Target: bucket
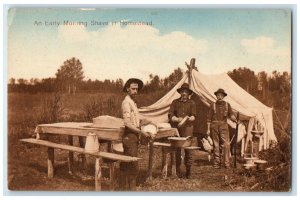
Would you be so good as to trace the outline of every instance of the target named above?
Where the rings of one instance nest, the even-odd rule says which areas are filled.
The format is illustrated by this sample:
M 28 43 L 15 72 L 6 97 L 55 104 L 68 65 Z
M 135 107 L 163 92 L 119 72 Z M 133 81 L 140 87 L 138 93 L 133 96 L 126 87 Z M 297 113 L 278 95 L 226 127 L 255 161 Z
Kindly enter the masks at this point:
M 257 166 L 257 170 L 265 170 L 266 169 L 267 161 L 265 160 L 255 160 L 254 162 Z
M 99 143 L 97 135 L 94 133 L 88 133 L 87 137 L 86 135 L 85 151 L 89 153 L 94 153 L 99 151 Z

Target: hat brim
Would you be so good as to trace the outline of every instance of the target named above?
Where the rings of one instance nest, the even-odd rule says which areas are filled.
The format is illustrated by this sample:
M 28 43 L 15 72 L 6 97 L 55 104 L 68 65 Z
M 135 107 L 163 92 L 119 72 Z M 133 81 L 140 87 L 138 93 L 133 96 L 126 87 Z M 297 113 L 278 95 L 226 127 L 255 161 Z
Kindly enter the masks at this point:
M 227 96 L 227 93 L 223 92 L 214 92 L 215 96 L 216 95 L 219 93 L 224 94 L 222 95 Z
M 179 93 L 181 93 L 182 90 L 186 90 L 189 91 L 190 94 L 194 93 L 193 92 L 191 89 L 187 88 L 178 88 L 177 91 Z
M 143 83 L 140 79 L 134 78 L 130 78 L 125 84 L 123 88 L 123 92 L 127 93 L 125 92 L 127 92 L 127 87 L 129 87 L 131 83 L 137 83 L 138 85 L 138 90 L 141 90 L 143 87 Z

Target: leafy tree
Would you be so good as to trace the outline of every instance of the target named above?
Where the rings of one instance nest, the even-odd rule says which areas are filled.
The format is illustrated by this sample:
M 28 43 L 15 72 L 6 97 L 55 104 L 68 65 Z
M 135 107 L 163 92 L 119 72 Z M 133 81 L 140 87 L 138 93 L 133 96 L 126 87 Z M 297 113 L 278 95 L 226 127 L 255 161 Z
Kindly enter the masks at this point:
M 61 67 L 57 70 L 56 77 L 57 82 L 61 89 L 66 89 L 70 95 L 72 93 L 74 94 L 76 93 L 77 85 L 83 80 L 84 76 L 83 67 L 82 69 L 82 64 L 78 58 L 77 60 L 74 56 L 73 58 L 66 60 Z
M 14 85 L 16 84 L 16 82 L 15 78 L 10 78 L 9 80 L 9 84 Z
M 182 69 L 178 68 L 174 70 L 167 78 L 163 79 L 163 84 L 166 89 L 168 89 L 172 88 L 182 79 L 183 75 Z
M 247 92 L 252 94 L 257 92 L 258 88 L 258 81 L 254 71 L 244 67 L 243 68 L 239 67 L 241 68 L 235 69 L 231 72 L 228 72 L 228 75 L 239 85 L 247 91 Z

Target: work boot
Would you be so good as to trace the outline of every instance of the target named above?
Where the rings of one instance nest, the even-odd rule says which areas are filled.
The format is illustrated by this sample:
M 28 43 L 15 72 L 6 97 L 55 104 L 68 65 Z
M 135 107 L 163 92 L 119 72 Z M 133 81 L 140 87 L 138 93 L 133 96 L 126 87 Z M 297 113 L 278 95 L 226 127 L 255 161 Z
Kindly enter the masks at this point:
M 189 179 L 191 178 L 191 166 L 187 166 L 186 169 L 186 178 Z

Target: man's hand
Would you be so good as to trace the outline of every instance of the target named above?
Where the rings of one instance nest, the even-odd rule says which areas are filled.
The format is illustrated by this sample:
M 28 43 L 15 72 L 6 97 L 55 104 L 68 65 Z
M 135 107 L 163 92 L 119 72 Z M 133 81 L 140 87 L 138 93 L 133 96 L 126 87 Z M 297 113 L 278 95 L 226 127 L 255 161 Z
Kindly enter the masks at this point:
M 211 125 L 209 121 L 207 124 L 207 136 L 210 136 L 210 129 Z
M 192 122 L 193 120 L 194 122 L 195 118 L 194 116 L 190 116 L 189 118 L 188 116 L 188 120 Z
M 184 119 L 182 117 L 179 117 L 177 122 L 180 122 Z
M 175 116 L 173 116 L 172 119 L 173 122 L 177 122 L 178 123 L 182 121 L 183 119 L 184 118 L 180 117 L 179 118 Z

